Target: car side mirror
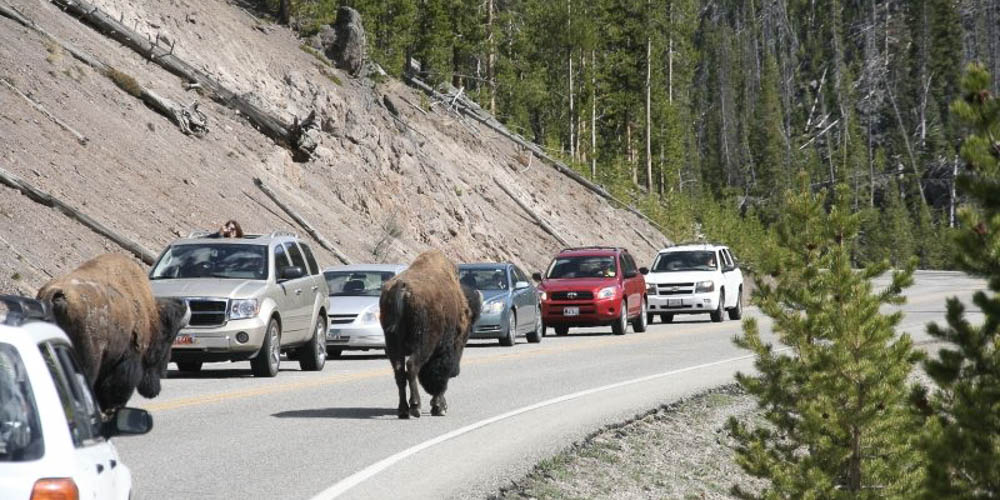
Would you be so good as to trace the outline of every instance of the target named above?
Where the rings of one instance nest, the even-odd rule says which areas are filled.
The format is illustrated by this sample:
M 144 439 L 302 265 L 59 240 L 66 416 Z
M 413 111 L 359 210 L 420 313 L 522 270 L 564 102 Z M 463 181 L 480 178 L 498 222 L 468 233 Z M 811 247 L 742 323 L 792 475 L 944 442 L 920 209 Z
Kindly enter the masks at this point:
M 116 411 L 110 420 L 104 423 L 102 427 L 102 434 L 107 438 L 120 435 L 139 435 L 148 433 L 153 427 L 153 420 L 151 415 L 145 410 L 136 408 L 124 407 Z
M 530 285 L 530 283 L 526 281 L 517 281 L 514 286 L 515 290 L 519 290 L 528 288 Z
M 541 273 L 537 272 L 536 272 L 532 274 L 532 279 L 536 281 L 536 282 L 540 282 L 542 281 L 542 277 Z
M 303 268 L 298 266 L 289 266 L 281 269 L 279 273 L 279 279 L 283 281 L 292 280 L 301 278 L 305 276 L 305 272 Z
M 639 270 L 640 273 L 644 275 L 646 275 L 649 273 L 649 269 L 645 267 L 640 267 Z

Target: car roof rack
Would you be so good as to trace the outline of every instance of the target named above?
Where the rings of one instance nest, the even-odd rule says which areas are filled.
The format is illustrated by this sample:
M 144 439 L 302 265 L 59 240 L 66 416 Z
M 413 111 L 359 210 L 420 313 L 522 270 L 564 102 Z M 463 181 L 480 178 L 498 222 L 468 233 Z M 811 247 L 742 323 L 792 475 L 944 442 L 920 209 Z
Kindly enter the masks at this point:
M 206 237 L 217 232 L 213 231 L 205 230 L 194 230 L 188 234 L 187 239 L 197 239 Z
M 267 237 L 271 238 L 280 237 L 288 237 L 297 238 L 296 234 L 290 231 L 278 230 L 279 231 L 274 231 L 270 233 Z
M 569 247 L 562 249 L 563 252 L 567 251 L 586 250 L 604 250 L 627 251 L 622 247 L 609 246 L 599 245 L 588 245 L 590 246 Z
M 50 305 L 46 302 L 21 296 L 9 295 L 0 295 L 0 303 L 6 306 L 6 311 L 0 311 L 0 324 L 11 326 L 17 326 L 29 320 L 37 320 L 50 322 L 54 321 Z

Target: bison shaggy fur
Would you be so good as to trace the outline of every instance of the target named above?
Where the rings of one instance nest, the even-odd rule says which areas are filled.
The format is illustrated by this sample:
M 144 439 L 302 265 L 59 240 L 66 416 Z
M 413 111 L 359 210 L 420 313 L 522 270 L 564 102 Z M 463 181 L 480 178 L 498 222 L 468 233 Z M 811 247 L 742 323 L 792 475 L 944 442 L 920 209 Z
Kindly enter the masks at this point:
M 461 357 L 471 329 L 480 315 L 481 297 L 477 290 L 459 284 L 456 266 L 439 250 L 431 250 L 418 256 L 407 269 L 385 284 L 380 299 L 381 322 L 385 335 L 387 356 L 392 365 L 399 394 L 398 418 L 420 417 L 420 398 L 417 382 L 431 395 L 431 411 L 433 415 L 444 415 L 447 411 L 447 403 L 444 396 L 449 379 L 459 374 Z M 407 401 L 407 385 L 410 393 Z
M 56 322 L 66 333 L 74 345 L 84 372 L 93 388 L 102 410 L 111 412 L 124 406 L 136 389 L 143 397 L 154 398 L 161 392 L 160 379 L 169 361 L 171 346 L 179 330 L 185 326 L 190 316 L 186 303 L 180 299 L 154 299 L 146 272 L 133 259 L 117 254 L 105 254 L 86 262 L 65 276 L 51 280 L 38 291 L 37 298 L 51 303 Z

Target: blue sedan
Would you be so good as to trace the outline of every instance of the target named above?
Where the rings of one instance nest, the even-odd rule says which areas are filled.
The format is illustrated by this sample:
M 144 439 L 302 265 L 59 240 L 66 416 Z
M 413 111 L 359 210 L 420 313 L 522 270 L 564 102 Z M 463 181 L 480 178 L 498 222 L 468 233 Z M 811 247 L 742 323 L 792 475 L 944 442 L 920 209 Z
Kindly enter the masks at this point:
M 536 289 L 524 272 L 512 263 L 478 263 L 459 265 L 460 281 L 464 284 L 475 288 L 481 292 L 483 297 L 483 306 L 481 315 L 470 334 L 470 338 L 497 338 L 502 346 L 513 346 L 518 336 L 525 336 L 528 342 L 537 343 L 541 341 L 542 328 L 539 299 Z

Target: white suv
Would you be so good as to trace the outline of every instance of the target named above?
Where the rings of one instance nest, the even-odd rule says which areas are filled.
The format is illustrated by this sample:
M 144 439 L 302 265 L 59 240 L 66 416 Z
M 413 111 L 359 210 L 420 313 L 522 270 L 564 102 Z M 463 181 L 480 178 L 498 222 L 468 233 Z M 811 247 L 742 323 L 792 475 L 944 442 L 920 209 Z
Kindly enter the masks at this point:
M 659 315 L 664 323 L 671 322 L 675 314 L 690 314 L 709 313 L 713 322 L 722 322 L 725 311 L 730 319 L 739 320 L 742 316 L 743 277 L 740 269 L 727 246 L 708 244 L 690 244 L 665 248 L 657 254 L 646 278 L 648 302 L 648 322 L 652 324 L 654 316 Z
M 21 297 L 0 295 L 0 498 L 24 500 L 46 498 L 127 500 L 131 495 L 132 482 L 130 470 L 124 465 L 109 437 L 120 434 L 143 434 L 152 428 L 152 418 L 143 409 L 121 408 L 107 421 L 102 421 L 101 412 L 79 365 L 69 339 L 51 320 L 48 309 L 41 302 Z

